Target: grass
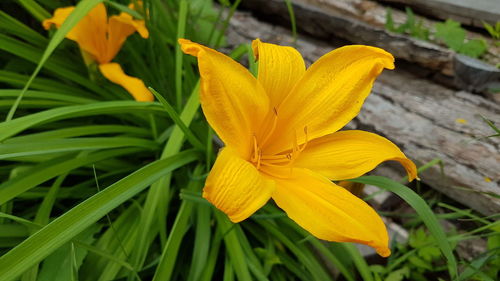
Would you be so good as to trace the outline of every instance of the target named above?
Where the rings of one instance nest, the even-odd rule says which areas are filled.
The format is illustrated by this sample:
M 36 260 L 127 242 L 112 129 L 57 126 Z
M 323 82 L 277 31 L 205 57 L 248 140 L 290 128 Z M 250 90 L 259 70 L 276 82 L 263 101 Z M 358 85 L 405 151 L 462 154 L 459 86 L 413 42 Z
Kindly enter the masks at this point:
M 217 10 L 212 1 L 144 0 L 144 11 L 134 11 L 135 16 L 146 20 L 150 36 L 147 41 L 134 34 L 128 39 L 116 59 L 129 74 L 142 79 L 155 95 L 156 103 L 136 103 L 122 88 L 107 81 L 91 67 L 86 67 L 76 45 L 63 37 L 99 0 L 80 0 L 74 13 L 59 30 L 46 32 L 41 27 L 41 21 L 52 14 L 53 9 L 72 4 L 63 0 L 23 0 L 0 5 L 15 5 L 16 9 L 0 10 L 0 114 L 3 121 L 0 129 L 0 280 L 345 280 L 378 280 L 411 265 L 409 257 L 419 249 L 393 248 L 393 257 L 380 270 L 363 257 L 353 244 L 321 242 L 298 226 L 271 202 L 245 222 L 234 224 L 201 197 L 201 188 L 218 151 L 213 145 L 213 134 L 199 109 L 199 78 L 194 59 L 181 53 L 177 40 L 181 36 L 214 47 L 223 46 L 225 30 L 240 1 L 221 2 L 230 12 L 225 14 Z M 380 186 L 397 194 L 416 210 L 414 228 L 425 226 L 433 240 L 421 247 L 435 246 L 444 257 L 432 261 L 445 266 L 439 273 L 445 279 L 466 280 L 475 276 L 493 276 L 498 259 L 498 225 L 490 218 L 483 218 L 450 205 L 443 205 L 452 217 L 474 220 L 478 227 L 461 234 L 445 233 L 438 221 L 441 217 L 432 212 L 432 203 L 402 184 L 380 177 L 363 177 L 354 181 Z M 490 246 L 487 252 L 471 261 L 462 261 L 453 250 L 453 242 L 485 236 Z M 129 11 L 126 1 L 104 1 L 110 11 Z M 246 44 L 232 51 L 231 56 L 238 60 L 252 51 Z M 435 161 L 423 166 L 423 170 L 440 162 Z M 293 19 L 293 7 L 286 1 Z M 256 63 L 250 62 L 255 74 Z M 292 20 L 294 31 L 297 23 Z

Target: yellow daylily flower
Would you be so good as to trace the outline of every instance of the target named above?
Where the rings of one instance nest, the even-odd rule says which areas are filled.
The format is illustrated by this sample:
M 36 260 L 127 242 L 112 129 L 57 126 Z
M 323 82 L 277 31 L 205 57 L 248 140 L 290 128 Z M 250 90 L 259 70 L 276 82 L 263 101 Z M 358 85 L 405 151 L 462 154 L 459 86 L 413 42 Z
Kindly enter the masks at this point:
M 226 146 L 219 153 L 205 184 L 202 196 L 229 216 L 230 220 L 236 223 L 248 218 L 271 198 L 286 212 L 289 217 L 318 238 L 330 241 L 363 243 L 372 247 L 383 257 L 390 255 L 387 230 L 381 219 L 369 205 L 342 187 L 331 182 L 361 176 L 386 160 L 396 160 L 404 166 L 411 181 L 416 178 L 416 166 L 392 142 L 375 134 L 358 130 L 338 131 L 357 115 L 375 80 L 384 68 L 393 69 L 394 56 L 379 48 L 356 45 L 339 48 L 323 56 L 306 70 L 305 64 L 300 54 L 293 48 L 264 43 L 257 39 L 252 44 L 255 55 L 259 62 L 257 79 L 245 68 L 230 58 L 212 49 L 184 39 L 179 39 L 184 53 L 197 57 L 201 80 L 200 100 L 205 117 Z
M 143 20 L 134 20 L 131 15 L 122 12 L 118 15 L 113 15 L 108 18 L 106 8 L 103 3 L 99 3 L 66 35 L 67 38 L 76 42 L 84 53 L 84 57 L 98 63 L 98 67 L 103 76 L 112 82 L 120 85 L 124 88 L 138 101 L 150 101 L 155 100 L 153 96 L 140 79 L 126 75 L 119 64 L 111 62 L 123 45 L 127 37 L 137 31 L 144 38 L 148 38 L 149 33 Z M 43 21 L 43 27 L 48 30 L 53 26 L 59 28 L 74 9 L 74 6 L 56 9 L 52 18 Z

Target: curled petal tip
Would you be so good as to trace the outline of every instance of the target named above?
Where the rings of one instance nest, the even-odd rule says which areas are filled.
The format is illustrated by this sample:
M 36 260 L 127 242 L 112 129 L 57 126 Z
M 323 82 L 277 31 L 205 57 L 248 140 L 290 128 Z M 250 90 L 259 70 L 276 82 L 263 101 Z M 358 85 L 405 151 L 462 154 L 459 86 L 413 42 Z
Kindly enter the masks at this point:
M 42 25 L 45 30 L 49 30 L 51 28 L 52 24 L 53 23 L 49 20 L 47 19 L 42 21 Z
M 262 43 L 260 39 L 258 38 L 252 41 L 252 48 L 255 60 L 257 61 L 259 57 L 259 44 L 261 44 Z
M 379 60 L 381 64 L 382 64 L 384 68 L 389 69 L 391 70 L 395 68 L 394 61 L 395 63 L 395 59 L 393 55 L 383 49 L 376 47 L 367 46 L 367 48 L 369 48 L 373 51 L 379 55 Z
M 385 69 L 393 70 L 395 67 L 395 63 L 394 65 L 395 59 L 392 54 L 391 54 L 387 52 L 382 50 L 384 53 L 385 55 L 382 59 L 381 57 L 381 62 Z
M 181 45 L 186 44 L 193 43 L 193 42 L 187 39 L 182 38 L 178 38 L 178 43 Z
M 378 254 L 382 257 L 386 258 L 386 257 L 390 256 L 391 252 L 389 248 L 387 247 L 379 247 L 381 248 L 376 248 L 376 250 L 377 254 Z
M 419 179 L 418 174 L 416 166 L 412 161 L 406 158 L 402 159 L 399 160 L 397 159 L 395 160 L 399 161 L 403 165 L 407 173 L 409 182 L 410 182 L 416 179 L 416 180 L 420 180 L 420 177 Z
M 199 52 L 203 50 L 203 46 L 202 46 L 187 39 L 180 38 L 179 37 L 178 42 L 181 46 L 182 51 L 186 54 L 188 54 L 194 56 L 198 56 Z

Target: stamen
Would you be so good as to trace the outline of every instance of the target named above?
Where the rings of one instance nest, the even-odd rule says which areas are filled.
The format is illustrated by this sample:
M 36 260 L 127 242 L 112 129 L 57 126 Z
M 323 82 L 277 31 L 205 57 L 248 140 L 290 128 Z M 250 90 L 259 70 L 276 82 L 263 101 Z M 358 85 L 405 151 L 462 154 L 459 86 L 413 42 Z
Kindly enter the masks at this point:
M 253 146 L 254 146 L 253 150 L 253 154 L 251 160 L 251 162 L 256 162 L 258 157 L 257 152 L 258 154 L 258 149 L 257 140 L 255 135 L 253 135 Z
M 281 160 L 285 157 L 287 156 L 284 155 L 279 154 L 275 155 L 264 155 L 262 158 L 262 160 Z
M 304 130 L 305 138 L 305 142 L 301 145 L 298 144 L 298 138 L 295 132 L 295 137 L 293 147 L 293 151 L 291 155 L 290 162 L 286 165 L 288 166 L 292 166 L 295 161 L 299 156 L 301 152 L 305 149 L 308 142 L 308 135 L 307 126 L 305 126 L 303 130 Z
M 252 161 L 256 166 L 258 170 L 262 166 L 269 167 L 284 168 L 289 167 L 291 174 L 294 162 L 305 149 L 309 140 L 308 135 L 308 130 L 306 125 L 303 129 L 305 135 L 304 138 L 304 143 L 299 145 L 299 138 L 296 132 L 293 134 L 295 135 L 291 149 L 286 153 L 271 155 L 263 155 L 262 151 L 257 143 L 256 137 L 254 135 L 254 152 L 252 157 Z
M 301 153 L 304 149 L 305 149 L 308 143 L 308 133 L 307 126 L 305 126 L 304 129 L 305 137 L 305 141 L 300 149 L 299 149 Z
M 278 164 L 274 164 L 267 161 L 261 163 L 262 166 L 275 167 L 281 168 L 286 167 L 286 165 Z
M 276 108 L 277 107 L 273 107 L 273 113 L 274 111 L 273 120 L 272 126 L 270 130 L 265 136 L 261 143 L 261 147 L 265 147 L 264 146 L 267 142 L 273 133 L 276 127 L 278 118 L 278 112 Z
M 254 148 L 253 149 L 253 153 L 250 161 L 255 164 L 256 164 L 256 168 L 259 169 L 261 165 L 262 152 L 259 147 L 257 143 L 257 139 L 255 135 L 253 137 L 254 142 L 253 144 Z

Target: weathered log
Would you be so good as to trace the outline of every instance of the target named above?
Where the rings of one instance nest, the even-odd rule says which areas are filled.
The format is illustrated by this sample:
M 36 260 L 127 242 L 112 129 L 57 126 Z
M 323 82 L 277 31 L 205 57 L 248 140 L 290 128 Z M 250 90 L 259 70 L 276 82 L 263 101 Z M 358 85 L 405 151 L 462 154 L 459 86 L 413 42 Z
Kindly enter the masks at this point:
M 493 83 L 500 81 L 500 69 L 496 67 L 483 62 L 479 60 L 468 57 L 463 55 L 457 54 L 454 58 L 455 82 L 460 88 L 471 91 L 476 90 L 481 91 L 486 90 L 493 87 Z
M 451 18 L 464 24 L 479 27 L 483 27 L 483 22 L 488 22 L 494 24 L 500 19 L 500 1 L 496 0 L 476 0 L 472 1 L 468 0 L 378 0 L 382 2 L 387 2 L 400 3 L 413 8 L 423 14 L 430 15 L 444 20 L 450 18 Z
M 392 33 L 384 29 L 386 9 L 382 6 L 372 1 L 350 0 L 335 1 L 331 0 L 292 0 L 299 28 L 306 33 L 318 38 L 329 40 L 333 37 L 341 38 L 357 44 L 365 44 L 377 46 L 386 49 L 396 57 L 414 63 L 441 73 L 447 76 L 454 76 L 455 86 L 460 88 L 466 85 L 464 89 L 480 92 L 487 88 L 482 84 L 471 83 L 462 80 L 468 73 L 477 72 L 473 66 L 482 63 L 478 61 L 473 64 L 463 64 L 455 52 L 434 43 L 414 38 L 408 35 Z M 243 1 L 243 6 L 273 20 L 289 26 L 289 18 L 286 4 L 281 0 L 254 0 L 250 1 Z M 493 66 L 482 71 L 481 81 L 485 78 L 491 79 L 484 82 L 492 83 L 498 80 L 500 71 Z M 493 46 L 492 53 L 484 57 L 490 64 L 494 65 L 499 62 L 500 58 L 495 54 L 496 50 Z M 395 21 L 401 21 L 404 15 L 395 13 Z M 432 26 L 430 21 L 427 25 Z M 471 58 L 467 61 L 475 60 Z
M 500 156 L 499 152 L 500 138 L 474 139 L 494 133 L 480 117 L 484 116 L 500 125 L 500 106 L 491 101 L 464 91 L 454 91 L 427 80 L 421 79 L 401 67 L 393 71 L 386 71 L 377 81 L 359 116 L 349 124 L 347 128 L 363 128 L 383 135 L 397 143 L 409 157 L 421 165 L 439 157 L 444 163 L 444 175 L 437 165 L 419 175 L 423 181 L 437 190 L 486 215 L 500 212 L 500 200 L 487 194 L 500 195 Z M 288 45 L 292 45 L 292 38 L 285 28 L 260 22 L 245 13 L 237 13 L 232 19 L 227 41 L 233 46 L 242 43 L 248 43 L 255 38 L 260 38 L 264 41 Z M 336 47 L 328 43 L 301 36 L 295 45 L 309 64 L 321 55 Z M 386 165 L 377 171 L 378 174 L 393 175 L 399 167 Z
M 449 75 L 453 73 L 452 57 L 453 53 L 446 49 L 431 43 L 415 39 L 405 35 L 389 33 L 382 27 L 369 24 L 345 13 L 340 13 L 338 9 L 326 3 L 316 5 L 315 1 L 309 1 L 293 0 L 295 14 L 299 27 L 304 31 L 320 39 L 329 39 L 333 37 L 339 37 L 352 42 L 375 45 L 387 50 L 397 57 L 420 64 L 425 67 L 435 69 Z M 283 1 L 279 0 L 253 0 L 242 2 L 244 6 L 264 15 L 275 17 L 280 17 L 281 22 L 285 23 L 289 23 L 287 8 Z

